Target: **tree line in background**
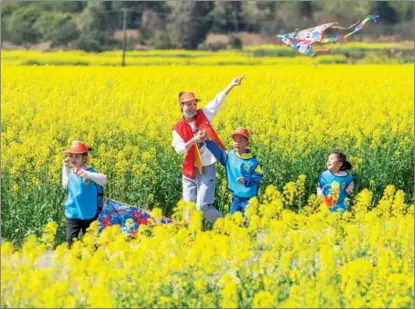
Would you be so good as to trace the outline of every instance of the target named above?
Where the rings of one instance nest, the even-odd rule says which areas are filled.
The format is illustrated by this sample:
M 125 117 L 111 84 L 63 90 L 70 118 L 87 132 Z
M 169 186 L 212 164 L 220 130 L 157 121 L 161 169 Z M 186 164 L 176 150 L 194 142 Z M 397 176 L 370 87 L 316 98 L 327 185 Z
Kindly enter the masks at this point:
M 208 33 L 220 33 L 225 34 L 243 32 L 250 32 L 268 35 L 288 32 L 326 22 L 337 21 L 344 25 L 348 25 L 372 13 L 381 15 L 381 27 L 375 30 L 387 35 L 396 34 L 391 31 L 397 25 L 413 25 L 414 13 L 414 1 L 361 1 L 357 2 L 335 1 L 288 1 L 284 2 L 268 1 L 150 1 L 143 2 L 135 1 L 110 1 L 90 0 L 86 1 L 13 2 L 7 1 L 1 2 L 1 40 L 25 47 L 41 42 L 50 41 L 53 47 L 67 47 L 89 51 L 101 51 L 120 47 L 120 38 L 114 37 L 114 33 L 122 29 L 124 16 L 127 29 L 138 30 L 139 35 L 133 40 L 129 39 L 130 44 L 140 44 L 162 49 L 172 48 L 195 49 L 200 48 Z M 404 38 L 413 39 L 413 30 L 404 30 L 399 34 Z M 230 42 L 234 48 L 241 47 L 241 41 L 232 36 Z M 401 29 L 413 29 L 409 27 Z

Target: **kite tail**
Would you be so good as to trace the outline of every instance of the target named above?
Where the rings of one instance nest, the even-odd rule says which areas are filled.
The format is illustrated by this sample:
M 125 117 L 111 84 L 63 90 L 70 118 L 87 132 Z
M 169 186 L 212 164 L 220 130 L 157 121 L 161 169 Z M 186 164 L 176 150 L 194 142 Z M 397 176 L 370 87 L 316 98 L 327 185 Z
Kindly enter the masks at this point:
M 313 52 L 308 55 L 312 57 L 312 58 L 316 56 L 320 53 L 325 53 L 329 51 L 331 49 L 313 49 Z
M 321 43 L 333 43 L 341 41 L 345 38 L 345 35 L 338 35 L 336 36 L 322 39 L 320 42 Z
M 335 26 L 330 27 L 332 28 L 339 29 L 348 29 L 353 27 L 353 26 L 357 25 L 353 31 L 349 33 L 344 35 L 340 35 L 328 38 L 325 38 L 320 41 L 320 43 L 331 43 L 338 42 L 361 30 L 368 21 L 371 20 L 375 23 L 379 22 L 378 21 L 379 16 L 377 15 L 369 15 L 369 16 L 365 18 L 362 22 L 353 24 L 353 25 L 348 28 L 344 28 Z
M 353 24 L 348 27 L 334 26 L 330 26 L 330 28 L 337 29 L 345 30 L 350 29 L 354 27 L 360 23 L 358 22 L 357 22 Z

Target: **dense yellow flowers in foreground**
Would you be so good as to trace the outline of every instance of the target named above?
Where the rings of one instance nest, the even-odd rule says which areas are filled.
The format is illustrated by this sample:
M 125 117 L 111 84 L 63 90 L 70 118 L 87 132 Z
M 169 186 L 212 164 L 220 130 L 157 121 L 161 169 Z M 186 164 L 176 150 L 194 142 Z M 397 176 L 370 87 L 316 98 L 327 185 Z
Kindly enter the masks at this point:
M 1 307 L 31 307 L 52 308 L 65 307 L 124 308 L 129 307 L 140 308 L 205 308 L 209 307 L 240 308 L 341 308 L 408 308 L 414 306 L 414 206 L 403 205 L 403 191 L 396 191 L 393 186 L 388 186 L 375 209 L 367 211 L 373 195 L 366 189 L 358 195 L 353 211 L 341 216 L 331 213 L 312 196 L 298 214 L 284 208 L 286 197 L 270 185 L 265 191 L 262 204 L 255 199 L 251 200 L 248 210 L 248 223 L 246 228 L 240 214 L 219 219 L 211 231 L 201 231 L 201 213 L 193 211 L 189 226 L 174 224 L 151 227 L 142 226 L 136 239 L 129 239 L 121 233 L 118 227 L 106 229 L 100 236 L 96 235 L 97 226 L 93 225 L 90 232 L 69 251 L 65 243 L 57 247 L 50 267 L 37 265 L 39 258 L 53 242 L 56 225 L 53 221 L 45 227 L 42 238 L 28 237 L 20 250 L 15 250 L 11 242 L 4 243 L 1 248 L 2 264 Z M 192 207 L 179 202 L 174 217 L 179 220 L 182 207 Z

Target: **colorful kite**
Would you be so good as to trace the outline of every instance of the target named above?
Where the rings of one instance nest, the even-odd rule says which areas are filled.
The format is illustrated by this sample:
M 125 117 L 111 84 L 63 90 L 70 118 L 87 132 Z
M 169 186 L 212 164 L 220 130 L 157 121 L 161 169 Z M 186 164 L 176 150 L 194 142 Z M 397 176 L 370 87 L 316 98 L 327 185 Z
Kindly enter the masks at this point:
M 99 234 L 103 231 L 106 227 L 114 225 L 120 225 L 121 229 L 124 234 L 130 235 L 134 235 L 137 233 L 138 229 L 141 224 L 149 225 L 149 220 L 151 217 L 150 211 L 116 201 L 108 199 L 106 199 L 104 204 L 103 209 L 98 218 Z M 162 216 L 160 224 L 167 224 L 174 222 L 170 219 Z
M 342 27 L 338 26 L 332 26 L 339 24 L 336 22 L 334 22 L 321 25 L 303 30 L 298 30 L 294 32 L 287 34 L 276 36 L 279 38 L 288 46 L 307 56 L 314 56 L 319 51 L 326 51 L 329 49 L 324 49 L 312 51 L 312 44 L 315 43 L 332 43 L 341 41 L 362 29 L 365 24 L 371 19 L 376 24 L 379 16 L 375 15 L 370 15 L 361 22 L 354 24 L 347 28 Z M 352 28 L 355 27 L 353 31 L 347 34 L 343 35 L 338 35 L 333 37 L 325 38 L 324 35 L 324 31 L 329 28 L 336 29 L 350 29 Z

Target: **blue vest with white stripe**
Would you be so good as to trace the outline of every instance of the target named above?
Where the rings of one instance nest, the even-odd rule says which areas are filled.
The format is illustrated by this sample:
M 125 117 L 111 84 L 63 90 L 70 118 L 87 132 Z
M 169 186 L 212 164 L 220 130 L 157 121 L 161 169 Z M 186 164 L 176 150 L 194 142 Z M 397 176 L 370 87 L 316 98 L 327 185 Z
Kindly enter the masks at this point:
M 259 164 L 258 160 L 254 157 L 247 159 L 242 159 L 236 155 L 235 150 L 231 150 L 228 155 L 227 165 L 226 167 L 228 182 L 228 189 L 232 191 L 236 197 L 249 198 L 256 196 L 258 189 L 258 185 L 252 185 L 248 187 L 240 183 L 236 180 L 240 177 L 244 177 L 247 175 L 251 175 L 258 165 Z

